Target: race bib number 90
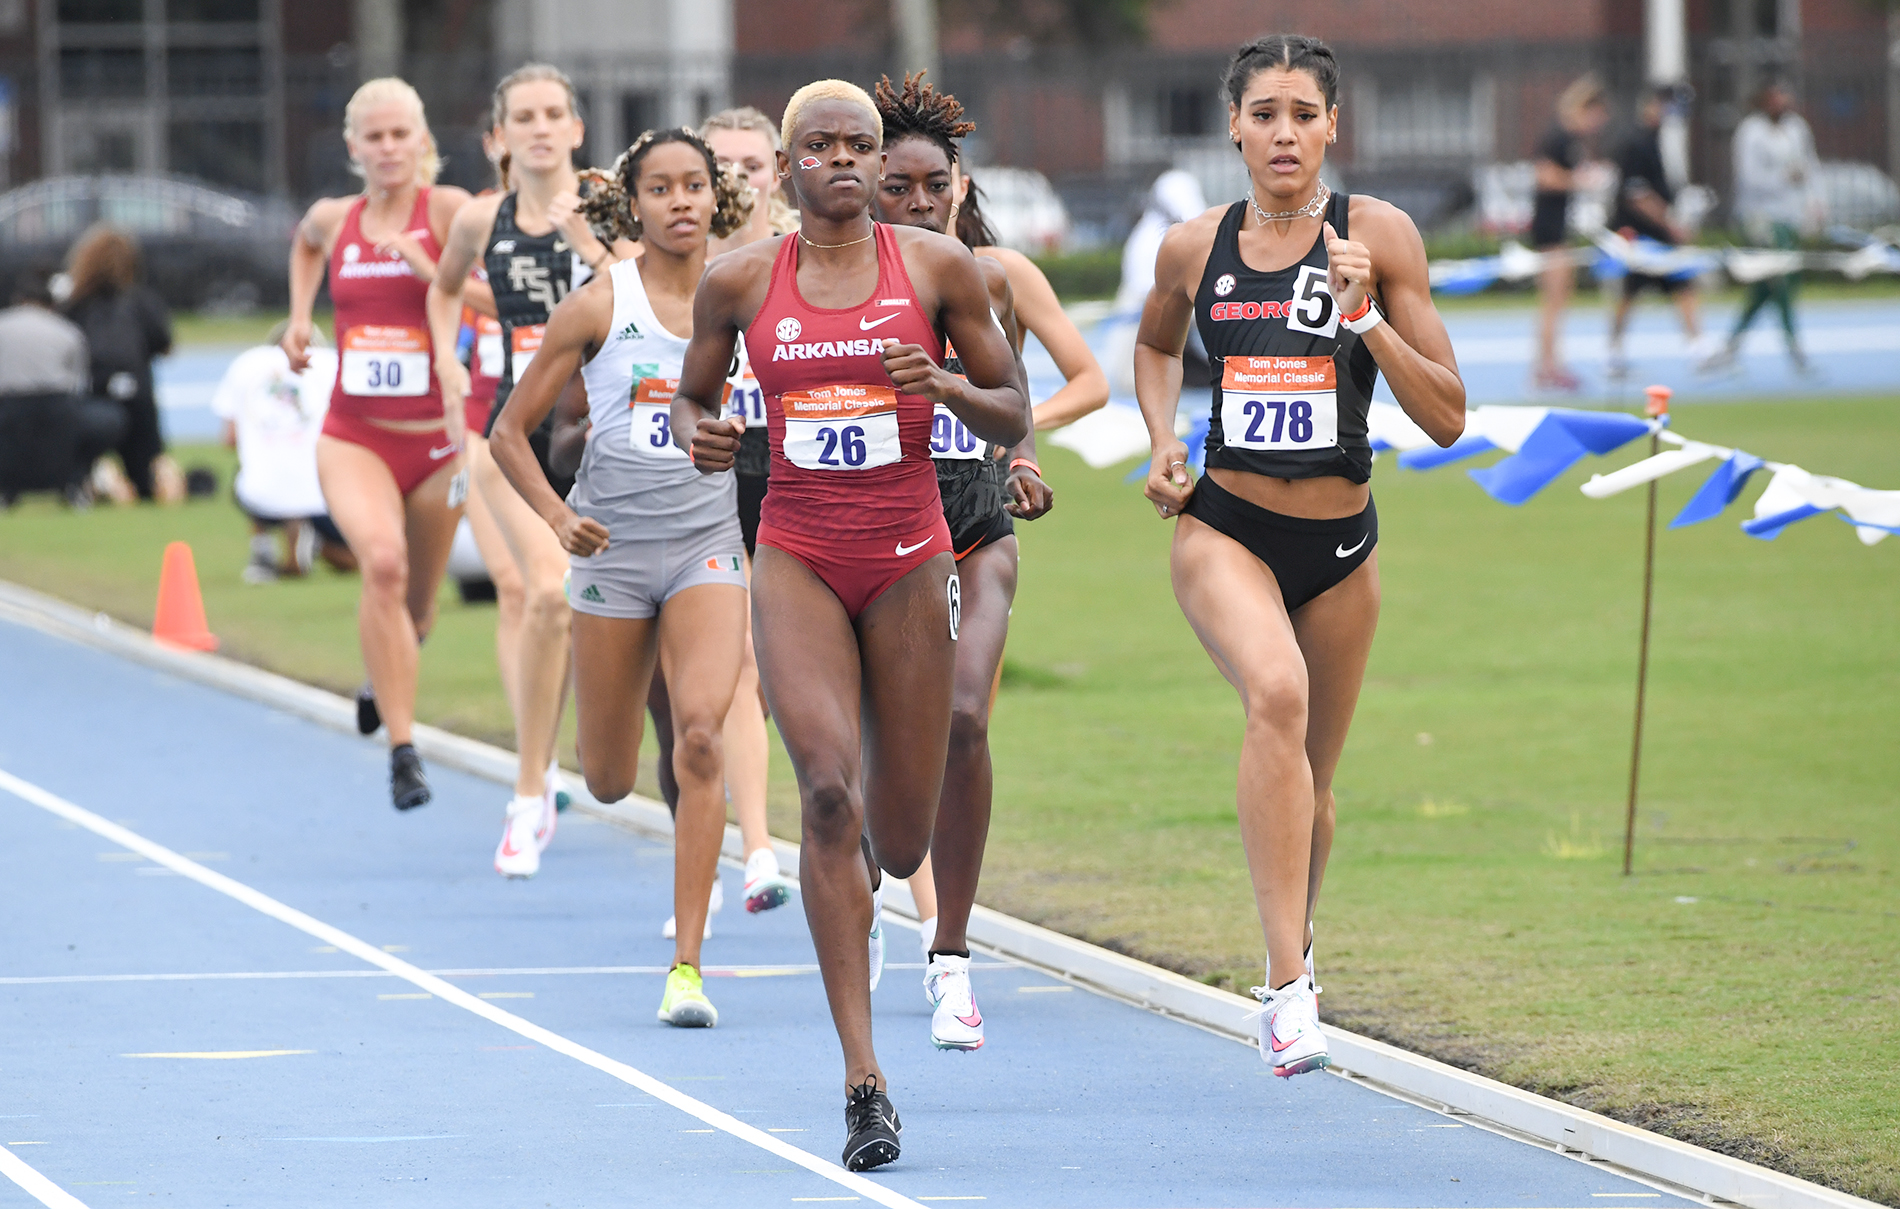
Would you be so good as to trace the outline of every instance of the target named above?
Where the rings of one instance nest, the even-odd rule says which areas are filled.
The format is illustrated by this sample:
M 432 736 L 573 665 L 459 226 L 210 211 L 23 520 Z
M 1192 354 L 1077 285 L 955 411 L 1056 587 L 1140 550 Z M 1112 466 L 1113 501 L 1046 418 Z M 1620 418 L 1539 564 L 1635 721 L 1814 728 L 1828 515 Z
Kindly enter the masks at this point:
M 786 392 L 781 398 L 785 423 L 783 455 L 795 465 L 805 469 L 829 471 L 860 470 L 897 463 L 902 459 L 897 411 L 897 393 L 891 386 L 852 385 L 825 386 L 813 390 Z
M 987 455 L 987 443 L 976 437 L 948 407 L 940 403 L 933 407 L 930 450 L 932 458 L 943 460 L 979 460 Z
M 1226 358 L 1221 400 L 1222 439 L 1227 448 L 1253 450 L 1301 450 L 1337 447 L 1337 401 L 1335 364 L 1330 357 L 1231 356 Z
M 366 397 L 414 397 L 429 393 L 431 345 L 427 331 L 419 328 L 382 325 L 362 325 L 345 330 L 341 344 L 340 381 L 344 394 Z
M 688 453 L 673 442 L 670 406 L 678 386 L 678 379 L 642 378 L 636 381 L 630 400 L 632 419 L 630 427 L 630 449 L 636 457 L 661 461 L 682 462 L 690 460 Z

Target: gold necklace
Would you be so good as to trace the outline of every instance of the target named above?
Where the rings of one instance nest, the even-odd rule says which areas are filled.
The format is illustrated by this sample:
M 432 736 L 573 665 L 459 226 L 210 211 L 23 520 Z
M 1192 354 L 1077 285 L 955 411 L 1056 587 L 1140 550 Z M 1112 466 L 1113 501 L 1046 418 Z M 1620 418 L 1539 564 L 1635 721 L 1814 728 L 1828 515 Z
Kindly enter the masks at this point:
M 869 241 L 875 237 L 875 224 L 873 227 L 872 232 L 861 238 L 844 243 L 829 245 L 819 244 L 806 237 L 802 231 L 798 232 L 799 237 L 806 245 L 815 249 L 832 250 L 846 248 Z
M 1330 189 L 1321 181 L 1314 195 L 1305 205 L 1293 210 L 1273 213 L 1265 212 L 1255 199 L 1254 190 L 1250 187 L 1247 198 L 1259 224 L 1263 225 L 1271 221 L 1289 221 L 1304 217 L 1316 217 L 1323 214 L 1331 196 Z

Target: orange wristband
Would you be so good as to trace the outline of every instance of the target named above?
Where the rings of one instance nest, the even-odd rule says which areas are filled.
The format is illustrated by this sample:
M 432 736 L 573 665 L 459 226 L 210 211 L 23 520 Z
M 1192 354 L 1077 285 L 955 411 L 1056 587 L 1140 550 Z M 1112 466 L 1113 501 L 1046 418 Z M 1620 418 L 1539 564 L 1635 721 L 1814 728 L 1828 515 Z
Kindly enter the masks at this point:
M 1024 458 L 1016 458 L 1010 463 L 1009 470 L 1013 472 L 1016 468 L 1026 466 L 1036 473 L 1038 477 L 1041 477 L 1041 472 L 1039 467 L 1031 460 Z

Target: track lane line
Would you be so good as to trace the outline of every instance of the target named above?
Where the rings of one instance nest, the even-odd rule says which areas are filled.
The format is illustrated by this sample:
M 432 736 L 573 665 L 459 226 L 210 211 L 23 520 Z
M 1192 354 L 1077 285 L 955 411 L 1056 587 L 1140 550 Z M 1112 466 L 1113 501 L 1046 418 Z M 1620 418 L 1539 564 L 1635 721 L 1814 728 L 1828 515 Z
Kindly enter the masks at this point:
M 5 1176 L 49 1209 L 89 1209 L 86 1205 L 5 1148 L 0 1148 L 0 1174 Z
M 0 786 L 21 800 L 76 824 L 147 859 L 384 970 L 471 1013 L 624 1082 L 718 1130 L 760 1148 L 889 1209 L 926 1209 L 918 1202 L 788 1144 L 778 1138 L 684 1094 L 652 1076 L 515 1015 L 358 938 L 188 858 L 0 768 Z M 39 1199 L 55 1209 L 86 1209 L 82 1204 L 23 1164 L 19 1166 L 58 1200 Z M 9 1169 L 6 1173 L 18 1183 L 22 1180 Z

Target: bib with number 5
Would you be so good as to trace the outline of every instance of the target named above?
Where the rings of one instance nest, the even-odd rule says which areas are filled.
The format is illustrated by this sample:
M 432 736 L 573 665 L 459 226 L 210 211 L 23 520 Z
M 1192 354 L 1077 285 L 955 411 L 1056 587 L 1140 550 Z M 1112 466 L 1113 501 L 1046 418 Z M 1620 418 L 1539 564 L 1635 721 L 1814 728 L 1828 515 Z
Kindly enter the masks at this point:
M 1224 443 L 1230 448 L 1262 450 L 1298 450 L 1331 448 L 1338 445 L 1338 411 L 1335 360 L 1328 357 L 1233 356 L 1226 357 L 1221 390 L 1221 420 Z
M 678 386 L 678 379 L 645 377 L 636 380 L 629 404 L 633 413 L 629 433 L 631 451 L 638 457 L 672 462 L 689 460 L 688 453 L 676 445 L 672 438 L 670 405 Z
M 431 343 L 427 331 L 420 328 L 386 325 L 362 325 L 346 329 L 341 340 L 340 383 L 343 394 L 365 397 L 413 397 L 429 394 L 431 382 Z
M 812 470 L 858 470 L 894 464 L 902 460 L 896 391 L 892 387 L 842 384 L 788 392 L 781 396 L 784 419 L 783 455 L 796 466 Z

